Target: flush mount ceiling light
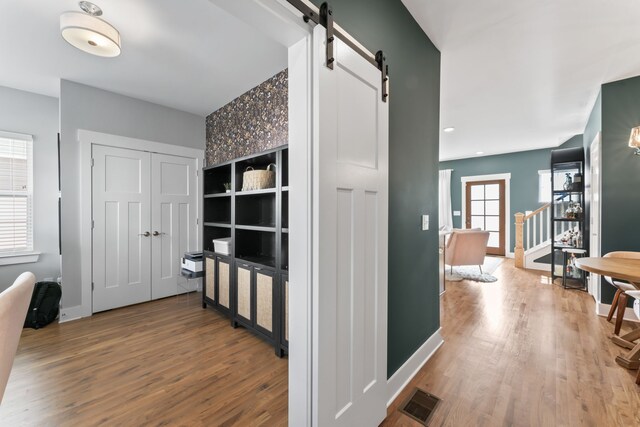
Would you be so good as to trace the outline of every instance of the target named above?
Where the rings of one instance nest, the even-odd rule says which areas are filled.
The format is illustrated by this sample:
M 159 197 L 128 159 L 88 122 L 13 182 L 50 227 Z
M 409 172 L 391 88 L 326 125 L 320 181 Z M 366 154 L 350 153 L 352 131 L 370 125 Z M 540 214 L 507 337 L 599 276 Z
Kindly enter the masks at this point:
M 447 133 L 451 133 L 451 132 L 455 131 L 455 128 L 453 127 L 447 127 L 442 130 Z
M 635 149 L 635 154 L 640 156 L 640 126 L 632 129 L 629 141 L 629 147 Z
M 485 153 L 482 151 L 478 151 L 477 150 L 476 155 L 481 155 Z
M 60 17 L 60 28 L 62 36 L 69 44 L 85 52 L 102 57 L 115 57 L 121 54 L 120 34 L 113 26 L 98 17 L 102 15 L 102 10 L 96 5 L 87 1 L 81 1 L 79 5 L 83 12 L 78 12 L 72 11 L 63 13 Z

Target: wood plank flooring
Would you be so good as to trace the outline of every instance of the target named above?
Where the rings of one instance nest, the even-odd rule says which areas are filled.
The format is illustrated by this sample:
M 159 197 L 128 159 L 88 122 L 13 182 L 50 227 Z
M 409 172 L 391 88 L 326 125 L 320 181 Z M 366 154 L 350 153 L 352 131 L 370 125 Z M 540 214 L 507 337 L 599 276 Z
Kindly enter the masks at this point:
M 271 346 L 241 328 L 231 329 L 229 321 L 211 309 L 201 310 L 198 297 L 191 295 L 189 305 L 185 296 L 120 309 L 62 325 L 52 324 L 41 330 L 25 330 L 0 412 L 0 426 L 142 426 L 146 425 L 195 426 L 282 426 L 287 424 L 287 359 L 276 359 Z M 613 360 L 622 350 L 608 340 L 614 326 L 595 316 L 593 299 L 585 293 L 549 285 L 547 277 L 513 268 L 512 261 L 505 261 L 494 274 L 500 279 L 497 283 L 449 282 L 442 303 L 443 345 L 391 407 L 384 426 L 419 426 L 396 410 L 416 385 L 444 399 L 432 418 L 431 426 L 640 426 L 640 388 L 634 384 L 635 372 L 620 368 Z
M 441 325 L 445 342 L 389 409 L 389 415 L 383 426 L 421 426 L 396 410 L 414 387 L 420 387 L 442 399 L 431 420 L 430 426 L 640 426 L 640 388 L 634 384 L 636 371 L 628 371 L 615 363 L 614 357 L 624 350 L 609 341 L 614 326 L 596 315 L 593 298 L 584 292 L 565 290 L 556 285 L 549 285 L 549 279 L 536 273 L 516 269 L 509 259 L 503 263 L 494 274 L 500 280 L 495 283 L 449 282 L 442 300 Z M 626 322 L 623 331 L 635 326 Z
M 211 309 L 202 310 L 199 296 L 192 294 L 188 300 L 186 295 L 97 314 L 90 318 L 63 324 L 52 324 L 41 330 L 25 329 L 0 411 L 0 426 L 136 426 L 151 425 L 218 426 L 243 425 L 285 426 L 287 417 L 287 358 L 278 359 L 270 345 L 241 328 L 232 329 L 228 320 Z

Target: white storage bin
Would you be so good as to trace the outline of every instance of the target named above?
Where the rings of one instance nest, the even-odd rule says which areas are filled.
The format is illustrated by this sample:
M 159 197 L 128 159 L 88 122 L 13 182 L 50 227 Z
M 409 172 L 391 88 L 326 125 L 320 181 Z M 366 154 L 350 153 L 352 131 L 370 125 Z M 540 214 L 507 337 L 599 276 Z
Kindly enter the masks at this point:
M 231 255 L 231 237 L 227 238 L 213 239 L 214 249 L 215 252 L 220 254 L 227 255 Z

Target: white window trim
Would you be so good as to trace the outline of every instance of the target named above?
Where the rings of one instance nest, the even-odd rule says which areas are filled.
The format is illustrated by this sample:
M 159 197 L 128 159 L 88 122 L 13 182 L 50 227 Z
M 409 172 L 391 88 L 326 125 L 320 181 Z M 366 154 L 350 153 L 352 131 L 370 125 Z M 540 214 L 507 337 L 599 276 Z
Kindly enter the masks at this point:
M 41 252 L 18 252 L 16 253 L 8 253 L 0 255 L 0 266 L 3 266 L 19 264 L 33 263 L 38 262 Z
M 542 175 L 549 174 L 549 178 L 551 174 L 551 170 L 550 169 L 546 169 L 544 170 L 538 170 L 538 176 L 539 174 L 538 183 L 538 202 L 541 203 L 548 203 L 551 201 L 545 202 L 541 201 L 540 198 L 540 178 Z
M 0 130 L 0 138 L 4 138 L 9 139 L 25 141 L 29 142 L 33 142 L 33 136 L 28 134 L 24 134 L 11 132 L 3 131 Z
M 511 173 L 483 175 L 461 177 L 462 211 L 461 228 L 466 229 L 466 183 L 476 181 L 505 180 L 505 257 L 514 258 L 514 253 L 512 250 L 510 237 L 511 227 L 510 190 L 510 185 Z
M 38 261 L 41 253 L 34 250 L 29 251 L 17 252 L 0 252 L 0 266 L 4 266 L 39 262 Z M 24 141 L 28 142 L 33 144 L 33 136 L 29 134 L 25 134 L 0 130 L 0 138 L 10 139 Z M 32 244 L 35 248 L 35 241 L 34 230 L 32 229 Z M 33 146 L 31 149 L 31 162 L 33 162 Z M 33 204 L 33 191 L 32 189 L 31 203 Z M 34 227 L 33 221 L 32 223 L 32 228 Z M 33 180 L 33 175 L 30 179 Z

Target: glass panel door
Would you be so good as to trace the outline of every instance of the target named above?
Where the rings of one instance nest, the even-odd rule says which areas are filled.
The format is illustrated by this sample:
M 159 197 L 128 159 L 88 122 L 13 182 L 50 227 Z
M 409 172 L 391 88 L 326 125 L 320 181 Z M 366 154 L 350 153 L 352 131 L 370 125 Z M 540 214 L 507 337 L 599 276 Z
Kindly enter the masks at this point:
M 487 253 L 495 255 L 505 256 L 505 202 L 504 198 L 505 184 L 504 180 L 496 180 L 494 181 L 488 181 L 468 182 L 466 186 L 466 228 L 474 229 L 478 229 L 490 232 Z

